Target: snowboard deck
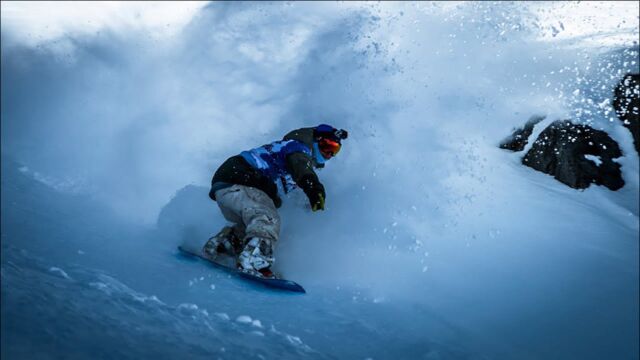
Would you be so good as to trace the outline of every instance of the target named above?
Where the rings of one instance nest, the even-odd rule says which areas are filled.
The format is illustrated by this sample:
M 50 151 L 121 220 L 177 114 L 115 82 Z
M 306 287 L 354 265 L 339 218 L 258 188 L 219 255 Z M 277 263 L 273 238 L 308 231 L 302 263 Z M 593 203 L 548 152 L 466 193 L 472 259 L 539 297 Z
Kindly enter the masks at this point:
M 193 251 L 178 245 L 178 249 L 183 254 L 205 260 L 210 264 L 229 273 L 246 279 L 258 283 L 262 284 L 268 287 L 291 291 L 294 292 L 306 293 L 305 289 L 300 285 L 293 281 L 279 278 L 265 278 L 246 273 L 230 265 L 215 261 L 207 257 L 200 252 Z

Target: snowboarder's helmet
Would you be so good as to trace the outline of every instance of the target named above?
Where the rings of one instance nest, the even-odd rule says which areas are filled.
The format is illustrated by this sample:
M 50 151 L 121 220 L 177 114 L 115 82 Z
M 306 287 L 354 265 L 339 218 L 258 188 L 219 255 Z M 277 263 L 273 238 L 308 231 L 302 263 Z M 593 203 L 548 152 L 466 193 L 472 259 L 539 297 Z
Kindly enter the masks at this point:
M 314 129 L 314 134 L 315 140 L 322 155 L 326 160 L 336 155 L 339 151 L 341 147 L 341 140 L 348 138 L 348 132 L 343 129 L 339 130 L 329 125 L 321 124 Z

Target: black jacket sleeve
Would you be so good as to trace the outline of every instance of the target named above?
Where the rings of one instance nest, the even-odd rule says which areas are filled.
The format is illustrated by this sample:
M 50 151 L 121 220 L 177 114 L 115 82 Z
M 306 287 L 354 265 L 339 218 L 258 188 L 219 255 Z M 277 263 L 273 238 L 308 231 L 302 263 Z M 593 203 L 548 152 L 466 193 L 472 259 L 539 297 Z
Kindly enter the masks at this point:
M 303 177 L 311 177 L 317 180 L 317 176 L 313 168 L 313 161 L 310 155 L 300 152 L 295 152 L 287 156 L 287 164 L 289 168 L 291 174 L 294 181 L 300 186 L 300 182 Z
M 294 181 L 305 193 L 309 199 L 312 205 L 318 200 L 318 196 L 321 195 L 323 199 L 326 198 L 324 187 L 313 169 L 312 157 L 304 153 L 299 152 L 288 155 L 287 160 L 290 172 Z

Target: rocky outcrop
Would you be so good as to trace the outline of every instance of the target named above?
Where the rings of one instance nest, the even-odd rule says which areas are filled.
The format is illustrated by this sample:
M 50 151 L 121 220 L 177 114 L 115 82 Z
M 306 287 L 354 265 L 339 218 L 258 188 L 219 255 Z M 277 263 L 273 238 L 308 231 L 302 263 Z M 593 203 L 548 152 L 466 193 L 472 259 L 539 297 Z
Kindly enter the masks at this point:
M 515 129 L 512 135 L 506 138 L 500 143 L 499 147 L 505 149 L 513 151 L 522 151 L 528 143 L 528 139 L 531 135 L 536 124 L 543 120 L 546 116 L 532 116 L 522 128 Z
M 522 159 L 522 164 L 553 176 L 559 181 L 573 188 L 582 189 L 589 187 L 592 183 L 604 186 L 612 190 L 620 189 L 624 185 L 619 164 L 613 160 L 623 155 L 617 143 L 605 132 L 583 125 L 573 124 L 568 120 L 554 122 L 545 129 Z
M 523 164 L 537 170 L 553 176 L 559 181 L 573 188 L 583 189 L 588 187 L 592 184 L 601 185 L 615 191 L 623 187 L 625 183 L 622 177 L 621 165 L 614 160 L 622 156 L 622 152 L 617 142 L 610 137 L 606 132 L 594 129 L 587 125 L 574 124 L 568 120 L 561 120 L 553 123 L 543 130 L 522 159 Z M 627 74 L 620 82 L 614 91 L 613 107 L 624 126 L 630 130 L 633 136 L 636 151 L 640 154 L 640 74 Z M 500 148 L 515 151 L 523 151 L 528 143 L 534 128 L 544 117 L 534 116 L 522 128 L 515 130 L 513 134 L 500 143 Z
M 621 81 L 615 89 L 614 96 L 613 106 L 619 118 L 623 123 L 623 125 L 631 131 L 634 141 L 636 151 L 640 154 L 640 74 L 627 74 Z

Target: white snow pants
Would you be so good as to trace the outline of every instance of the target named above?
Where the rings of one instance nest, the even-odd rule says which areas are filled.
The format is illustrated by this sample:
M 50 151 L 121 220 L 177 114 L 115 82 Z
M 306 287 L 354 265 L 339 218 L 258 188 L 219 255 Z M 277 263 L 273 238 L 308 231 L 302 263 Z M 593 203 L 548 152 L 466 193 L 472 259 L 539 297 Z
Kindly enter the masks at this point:
M 268 240 L 272 247 L 279 238 L 280 226 L 280 218 L 276 208 L 271 198 L 264 192 L 256 188 L 240 185 L 233 185 L 233 186 L 216 191 L 216 201 L 224 217 L 229 221 L 236 224 L 235 228 L 238 230 L 244 230 L 243 243 L 246 244 L 248 240 L 255 237 Z

